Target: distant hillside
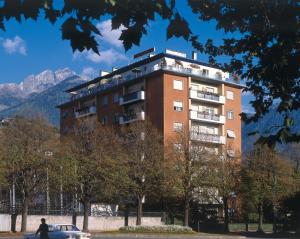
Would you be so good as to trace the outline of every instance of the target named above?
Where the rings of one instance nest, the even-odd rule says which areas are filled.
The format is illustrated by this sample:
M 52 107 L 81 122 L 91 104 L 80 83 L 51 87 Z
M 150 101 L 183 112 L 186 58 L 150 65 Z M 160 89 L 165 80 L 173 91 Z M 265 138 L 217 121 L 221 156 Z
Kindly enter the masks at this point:
M 84 82 L 86 80 L 79 76 L 75 75 L 68 78 L 40 93 L 33 95 L 16 105 L 4 110 L 0 111 L 0 118 L 11 117 L 17 115 L 28 115 L 33 113 L 41 114 L 46 117 L 47 117 L 50 123 L 58 127 L 59 127 L 59 110 L 55 107 L 62 103 L 67 101 L 69 99 L 69 95 L 65 92 L 66 90 Z
M 242 126 L 242 148 L 244 153 L 249 152 L 253 147 L 254 143 L 257 139 L 259 134 L 260 135 L 269 135 L 273 133 L 274 134 L 278 129 L 279 128 L 275 126 L 279 126 L 283 121 L 283 116 L 277 112 L 275 107 L 273 107 L 266 115 L 257 122 L 255 122 L 245 125 L 244 123 Z M 290 116 L 294 119 L 294 124 L 292 127 L 292 132 L 300 133 L 300 110 L 296 111 L 290 112 Z M 278 144 L 277 146 L 278 150 L 282 151 L 286 149 L 287 149 L 287 145 L 283 144 Z M 248 134 L 257 131 L 258 131 L 258 134 L 249 136 Z

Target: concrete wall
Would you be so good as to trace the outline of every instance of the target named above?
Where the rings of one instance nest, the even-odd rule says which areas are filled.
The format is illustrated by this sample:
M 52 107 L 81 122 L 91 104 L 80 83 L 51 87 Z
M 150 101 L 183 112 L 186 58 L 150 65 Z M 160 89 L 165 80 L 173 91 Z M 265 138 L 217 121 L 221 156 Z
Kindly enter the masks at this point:
M 89 231 L 106 231 L 117 230 L 124 225 L 124 217 L 89 217 Z M 72 224 L 72 216 L 58 216 L 36 215 L 29 215 L 27 219 L 27 231 L 36 231 L 40 223 L 40 220 L 43 216 L 48 224 L 55 223 L 63 223 Z M 11 220 L 10 215 L 6 214 L 0 214 L 0 231 L 10 231 L 10 226 Z M 141 219 L 143 225 L 161 225 L 162 223 L 160 217 L 145 217 Z M 78 215 L 77 220 L 77 227 L 82 230 L 83 217 Z M 17 231 L 20 231 L 21 220 L 21 216 L 18 216 L 17 221 Z M 135 217 L 129 217 L 129 225 L 135 225 L 136 219 Z

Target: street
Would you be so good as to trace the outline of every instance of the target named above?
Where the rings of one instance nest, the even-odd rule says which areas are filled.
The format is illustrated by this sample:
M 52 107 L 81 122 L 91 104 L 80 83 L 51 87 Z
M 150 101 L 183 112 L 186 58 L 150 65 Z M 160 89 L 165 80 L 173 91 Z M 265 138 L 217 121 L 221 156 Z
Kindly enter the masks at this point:
M 155 238 L 166 239 L 176 239 L 180 238 L 181 239 L 276 239 L 287 239 L 291 237 L 288 237 L 259 237 L 248 237 L 244 236 L 224 235 L 195 235 L 155 235 L 135 234 L 111 234 L 107 233 L 109 234 L 98 234 L 91 238 L 96 239 L 110 238 L 113 239 L 125 239 L 123 238 L 130 239 L 140 239 L 138 238 L 145 239 L 151 239 Z M 0 235 L 0 239 L 21 239 L 24 237 L 1 237 Z M 295 238 L 297 237 L 292 237 Z

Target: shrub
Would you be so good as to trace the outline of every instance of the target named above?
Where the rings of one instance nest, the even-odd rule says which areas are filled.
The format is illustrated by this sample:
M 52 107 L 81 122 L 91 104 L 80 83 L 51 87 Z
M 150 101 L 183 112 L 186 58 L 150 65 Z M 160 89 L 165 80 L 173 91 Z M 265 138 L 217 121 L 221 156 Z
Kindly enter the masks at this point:
M 186 226 L 172 225 L 162 225 L 160 226 L 125 226 L 120 228 L 119 231 L 122 232 L 142 233 L 177 233 L 190 234 L 195 233 L 192 229 L 192 228 Z

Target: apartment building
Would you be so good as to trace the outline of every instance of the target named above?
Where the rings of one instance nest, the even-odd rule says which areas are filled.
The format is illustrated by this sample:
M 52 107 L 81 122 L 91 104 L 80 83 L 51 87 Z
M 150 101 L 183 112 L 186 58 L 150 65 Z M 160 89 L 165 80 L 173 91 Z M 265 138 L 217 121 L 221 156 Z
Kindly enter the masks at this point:
M 172 136 L 177 131 L 188 127 L 191 133 L 191 140 L 210 143 L 216 147 L 226 146 L 228 155 L 233 156 L 237 152 L 241 152 L 241 123 L 239 115 L 241 111 L 241 91 L 243 87 L 238 80 L 231 79 L 230 74 L 208 64 L 198 61 L 194 52 L 191 59 L 187 58 L 186 54 L 169 50 L 163 53 L 155 54 L 151 49 L 136 55 L 137 59 L 134 63 L 119 69 L 115 69 L 111 72 L 102 72 L 100 77 L 68 90 L 70 97 L 69 101 L 59 106 L 61 114 L 60 115 L 61 133 L 66 134 L 70 131 L 77 120 L 83 118 L 92 117 L 104 124 L 120 126 L 138 121 L 149 120 L 161 131 L 165 140 Z

